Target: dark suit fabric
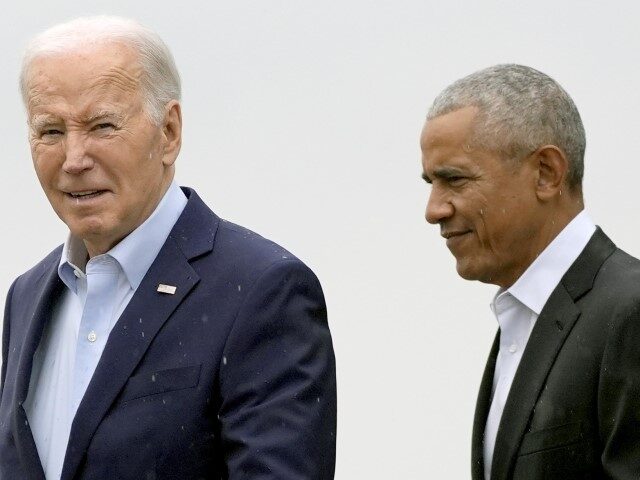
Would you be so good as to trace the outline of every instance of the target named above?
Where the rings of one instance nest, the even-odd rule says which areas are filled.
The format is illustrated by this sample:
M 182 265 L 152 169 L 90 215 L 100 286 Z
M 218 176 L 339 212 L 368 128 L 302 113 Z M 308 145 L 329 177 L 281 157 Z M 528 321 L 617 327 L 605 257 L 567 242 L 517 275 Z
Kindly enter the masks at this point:
M 281 247 L 248 230 L 217 218 L 192 190 L 184 189 L 189 201 L 160 252 L 111 333 L 96 370 L 73 422 L 62 474 L 62 480 L 145 479 L 332 479 L 334 471 L 336 416 L 335 366 L 322 289 L 314 274 L 302 262 Z M 61 251 L 60 247 L 13 283 L 6 302 L 3 337 L 2 393 L 0 407 L 0 479 L 44 479 L 43 472 L 22 403 L 27 396 L 32 360 L 43 330 L 64 287 L 56 273 Z M 174 295 L 156 292 L 159 283 L 178 287 Z
M 491 480 L 580 479 L 640 479 L 640 262 L 617 248 L 602 231 L 598 228 L 581 254 L 567 272 L 545 305 L 533 329 L 507 399 L 497 434 L 491 474 Z M 496 336 L 480 388 L 474 424 L 472 446 L 472 479 L 483 479 L 482 445 L 486 420 L 489 409 L 493 374 L 499 342 Z

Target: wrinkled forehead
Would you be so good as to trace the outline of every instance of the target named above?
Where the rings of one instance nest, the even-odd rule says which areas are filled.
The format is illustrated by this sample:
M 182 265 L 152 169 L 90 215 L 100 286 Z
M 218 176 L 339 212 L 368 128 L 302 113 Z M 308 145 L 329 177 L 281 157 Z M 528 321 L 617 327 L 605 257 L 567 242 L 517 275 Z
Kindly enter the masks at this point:
M 77 46 L 59 51 L 44 51 L 33 58 L 25 72 L 25 88 L 27 107 L 31 107 L 41 99 L 42 95 L 51 94 L 77 93 L 82 90 L 91 91 L 97 91 L 107 89 L 121 90 L 126 93 L 133 93 L 138 90 L 141 81 L 143 70 L 140 64 L 138 54 L 132 47 L 120 42 L 103 42 Z

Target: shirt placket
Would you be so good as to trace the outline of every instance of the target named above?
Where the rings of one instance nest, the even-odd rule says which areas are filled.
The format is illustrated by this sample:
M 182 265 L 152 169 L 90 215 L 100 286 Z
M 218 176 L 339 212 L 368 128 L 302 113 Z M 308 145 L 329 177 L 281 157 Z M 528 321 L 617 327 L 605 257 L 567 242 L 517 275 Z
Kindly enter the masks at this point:
M 494 312 L 500 326 L 500 346 L 495 370 L 493 394 L 485 431 L 485 478 L 489 478 L 492 461 L 492 456 L 501 418 L 508 395 L 513 377 L 522 353 L 522 335 L 520 335 L 521 326 L 519 323 L 522 319 L 520 315 L 522 308 L 518 301 L 510 293 L 505 293 L 495 300 Z
M 84 395 L 92 377 L 107 340 L 109 326 L 113 312 L 118 280 L 118 267 L 115 259 L 105 255 L 91 260 L 87 265 L 87 272 L 86 276 L 87 288 L 86 299 L 78 332 L 74 369 L 73 412 L 75 413 Z

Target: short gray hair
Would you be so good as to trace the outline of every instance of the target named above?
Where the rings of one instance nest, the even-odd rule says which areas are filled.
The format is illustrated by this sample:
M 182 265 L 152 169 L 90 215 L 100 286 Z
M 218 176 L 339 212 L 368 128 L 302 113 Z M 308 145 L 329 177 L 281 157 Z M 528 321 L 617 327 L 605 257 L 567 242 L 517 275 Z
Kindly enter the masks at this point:
M 453 83 L 440 93 L 434 101 L 427 115 L 428 120 L 465 107 L 474 106 L 480 110 L 474 133 L 474 143 L 480 147 L 499 152 L 512 159 L 519 159 L 544 145 L 550 144 L 559 147 L 567 156 L 569 167 L 567 182 L 570 187 L 580 186 L 582 181 L 586 143 L 584 128 L 578 110 L 570 96 L 557 82 L 545 74 L 527 66 L 512 64 L 504 64 L 490 67 L 471 74 Z
M 112 16 L 79 17 L 65 23 L 59 24 L 41 33 L 31 40 L 24 53 L 20 78 L 20 88 L 25 107 L 28 101 L 28 92 L 29 70 L 34 59 L 47 56 L 53 56 L 78 49 L 88 43 L 94 44 L 118 42 L 128 45 L 138 53 L 140 65 L 143 71 L 140 86 L 145 102 L 146 111 L 153 122 L 159 125 L 163 118 L 165 105 L 172 100 L 180 100 L 181 94 L 180 77 L 172 55 L 165 43 L 154 31 L 134 20 Z

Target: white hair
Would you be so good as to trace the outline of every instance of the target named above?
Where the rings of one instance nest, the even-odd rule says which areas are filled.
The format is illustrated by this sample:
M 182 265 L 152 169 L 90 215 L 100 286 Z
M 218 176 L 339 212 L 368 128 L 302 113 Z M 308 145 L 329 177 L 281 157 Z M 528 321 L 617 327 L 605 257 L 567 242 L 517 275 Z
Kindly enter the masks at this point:
M 479 108 L 479 116 L 474 127 L 474 141 L 478 146 L 502 153 L 508 158 L 519 159 L 544 145 L 554 145 L 565 151 L 569 164 L 567 183 L 572 187 L 581 185 L 584 167 L 584 156 L 586 145 L 585 132 L 578 110 L 570 96 L 557 82 L 545 74 L 527 66 L 512 64 L 504 64 L 490 67 L 471 74 L 455 82 L 442 91 L 434 101 L 427 115 L 428 120 L 464 107 L 474 106 Z
M 131 47 L 137 52 L 140 65 L 143 71 L 140 86 L 144 99 L 146 112 L 154 123 L 159 125 L 163 119 L 165 106 L 171 100 L 180 100 L 181 94 L 180 78 L 172 55 L 167 46 L 155 32 L 134 20 L 112 16 L 79 17 L 65 23 L 59 24 L 41 33 L 30 41 L 24 53 L 20 78 L 20 87 L 24 105 L 28 103 L 28 85 L 31 64 L 36 58 L 57 55 L 82 48 L 83 45 L 119 42 Z

